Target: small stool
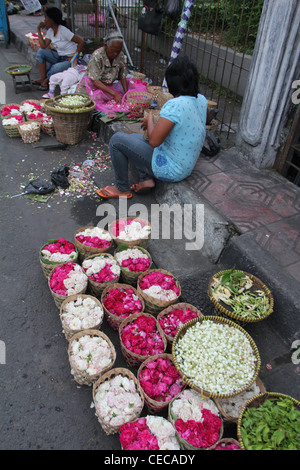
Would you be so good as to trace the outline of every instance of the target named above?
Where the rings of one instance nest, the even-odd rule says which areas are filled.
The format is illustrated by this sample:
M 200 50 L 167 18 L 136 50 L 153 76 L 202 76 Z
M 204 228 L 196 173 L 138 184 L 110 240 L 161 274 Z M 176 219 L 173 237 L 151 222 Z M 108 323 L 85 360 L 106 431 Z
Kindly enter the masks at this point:
M 26 85 L 30 85 L 31 88 L 32 84 L 30 76 L 30 73 L 32 69 L 32 67 L 28 65 L 14 65 L 16 66 L 11 66 L 5 69 L 5 72 L 12 76 L 15 91 L 16 95 L 17 93 L 22 90 L 18 90 L 18 87 L 23 88 L 25 84 Z M 17 78 L 22 76 L 26 76 L 28 80 L 25 80 L 17 81 Z

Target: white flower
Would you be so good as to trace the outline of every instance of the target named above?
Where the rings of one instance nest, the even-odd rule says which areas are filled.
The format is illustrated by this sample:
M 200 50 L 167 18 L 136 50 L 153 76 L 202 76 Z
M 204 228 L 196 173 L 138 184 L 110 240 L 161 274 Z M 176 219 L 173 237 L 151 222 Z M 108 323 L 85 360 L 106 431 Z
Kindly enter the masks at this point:
M 130 249 L 119 251 L 121 252 L 116 253 L 115 257 L 119 265 L 121 265 L 124 260 L 131 259 L 135 259 L 142 258 L 147 259 L 148 257 L 147 255 L 137 248 L 128 248 Z
M 140 222 L 136 221 L 132 221 L 131 223 L 126 225 L 124 229 L 125 230 L 120 231 L 118 237 L 120 239 L 130 241 L 142 239 L 147 239 L 149 236 L 151 231 L 151 227 L 148 225 L 143 226 Z
M 76 236 L 82 235 L 83 236 L 97 237 L 103 240 L 111 241 L 111 237 L 109 233 L 103 229 L 99 227 L 95 227 L 91 228 L 88 228 L 80 232 L 78 232 Z

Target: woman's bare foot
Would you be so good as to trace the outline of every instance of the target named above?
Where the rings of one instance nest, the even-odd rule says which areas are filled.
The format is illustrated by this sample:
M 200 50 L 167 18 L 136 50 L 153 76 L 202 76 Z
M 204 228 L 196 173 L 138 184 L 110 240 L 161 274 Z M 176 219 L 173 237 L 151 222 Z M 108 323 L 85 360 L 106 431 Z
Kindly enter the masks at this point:
M 155 181 L 152 179 L 148 179 L 150 180 L 140 181 L 139 183 L 133 184 L 131 188 L 134 192 L 138 193 L 147 192 L 154 188 L 155 186 Z

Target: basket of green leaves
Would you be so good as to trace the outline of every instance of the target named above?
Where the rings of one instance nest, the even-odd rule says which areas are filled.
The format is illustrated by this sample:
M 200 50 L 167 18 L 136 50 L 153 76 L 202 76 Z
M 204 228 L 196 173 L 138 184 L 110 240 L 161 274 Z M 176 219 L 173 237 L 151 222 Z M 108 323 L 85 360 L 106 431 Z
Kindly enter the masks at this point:
M 239 323 L 251 323 L 260 321 L 268 317 L 273 311 L 274 301 L 272 293 L 266 285 L 259 279 L 253 275 L 237 269 L 233 268 L 219 272 L 212 276 L 209 282 L 208 291 L 209 298 L 214 305 L 216 314 L 222 316 L 229 317 Z

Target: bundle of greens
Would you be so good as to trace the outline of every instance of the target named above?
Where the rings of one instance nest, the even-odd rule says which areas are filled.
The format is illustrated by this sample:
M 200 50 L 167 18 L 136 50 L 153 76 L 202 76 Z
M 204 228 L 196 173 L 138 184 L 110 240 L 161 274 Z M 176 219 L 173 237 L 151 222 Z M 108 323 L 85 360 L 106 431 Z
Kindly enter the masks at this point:
M 241 271 L 237 271 L 234 266 L 232 269 L 223 271 L 221 276 L 214 277 L 211 285 L 212 297 L 218 302 L 222 302 L 231 307 L 232 313 L 245 319 L 255 319 L 262 318 L 269 309 L 270 305 L 268 297 L 263 290 L 256 288 L 253 282 L 248 275 Z
M 241 422 L 241 436 L 246 450 L 300 450 L 300 412 L 297 408 L 292 400 L 287 396 L 277 398 L 269 398 L 257 407 L 251 407 L 245 410 Z

